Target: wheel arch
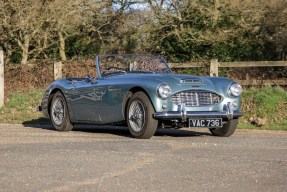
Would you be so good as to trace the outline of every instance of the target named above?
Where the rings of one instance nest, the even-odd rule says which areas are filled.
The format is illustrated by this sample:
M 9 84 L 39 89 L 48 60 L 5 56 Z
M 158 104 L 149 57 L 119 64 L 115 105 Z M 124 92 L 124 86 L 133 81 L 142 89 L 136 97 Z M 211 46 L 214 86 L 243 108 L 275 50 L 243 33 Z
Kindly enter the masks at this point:
M 155 109 L 154 105 L 150 97 L 150 96 L 145 89 L 139 86 L 134 86 L 136 87 L 132 87 L 127 93 L 123 101 L 124 101 L 123 104 L 123 113 L 125 118 L 126 120 L 126 118 L 128 103 L 133 94 L 135 94 L 135 93 L 140 91 L 144 93 L 145 93 L 154 109 Z
M 48 113 L 50 117 L 50 111 L 51 103 L 55 93 L 59 91 L 60 92 L 61 92 L 65 99 L 66 101 L 66 98 L 63 92 L 60 88 L 56 88 L 52 90 L 49 95 L 48 100 Z

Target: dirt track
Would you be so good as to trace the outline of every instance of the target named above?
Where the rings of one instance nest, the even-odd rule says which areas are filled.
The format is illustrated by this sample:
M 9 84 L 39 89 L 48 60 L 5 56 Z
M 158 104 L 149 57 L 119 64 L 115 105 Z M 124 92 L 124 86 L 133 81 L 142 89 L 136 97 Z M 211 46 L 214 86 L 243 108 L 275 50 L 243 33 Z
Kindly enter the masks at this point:
M 19 125 L 0 125 L 0 191 L 273 191 L 286 191 L 287 187 L 287 132 L 281 131 L 261 131 L 237 130 L 235 134 L 228 138 L 212 137 L 206 129 L 185 130 L 159 130 L 151 140 L 141 140 L 130 138 L 127 128 L 79 126 L 72 132 L 64 133 L 53 131 L 50 126 L 43 126 L 35 127 Z

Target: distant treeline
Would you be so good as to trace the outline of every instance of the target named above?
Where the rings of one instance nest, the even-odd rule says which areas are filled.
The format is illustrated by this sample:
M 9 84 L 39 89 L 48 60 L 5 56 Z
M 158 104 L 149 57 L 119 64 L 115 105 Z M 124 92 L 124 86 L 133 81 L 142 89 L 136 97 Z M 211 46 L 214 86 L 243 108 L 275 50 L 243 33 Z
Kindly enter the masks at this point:
M 193 60 L 208 60 L 215 57 L 221 61 L 272 60 L 285 60 L 287 49 L 287 0 L 271 0 L 263 3 L 259 0 L 242 0 L 238 1 L 224 0 L 71 0 L 0 0 L 0 46 L 4 49 L 6 62 L 19 63 L 26 65 L 36 59 L 45 59 L 64 60 L 82 57 L 86 58 L 97 54 L 118 53 L 138 53 L 161 54 L 167 57 L 170 62 L 183 62 Z

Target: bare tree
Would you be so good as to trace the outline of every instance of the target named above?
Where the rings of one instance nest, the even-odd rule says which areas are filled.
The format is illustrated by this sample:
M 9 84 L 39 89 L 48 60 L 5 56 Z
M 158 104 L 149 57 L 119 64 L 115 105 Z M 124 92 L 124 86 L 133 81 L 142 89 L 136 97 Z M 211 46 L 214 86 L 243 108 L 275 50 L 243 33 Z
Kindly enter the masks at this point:
M 1 0 L 0 4 L 2 4 L 0 25 L 2 26 L 2 34 L 5 34 L 6 38 L 5 40 L 9 42 L 9 40 L 14 42 L 19 46 L 22 51 L 22 55 L 21 64 L 26 66 L 30 52 L 30 48 L 32 39 L 35 38 L 41 29 L 43 22 L 42 12 L 43 8 L 43 1 L 39 0 L 11 0 L 9 1 Z
M 287 15 L 287 2 L 283 0 L 278 0 L 276 3 L 274 2 L 273 6 L 269 6 L 266 12 L 265 13 L 265 17 L 263 21 L 262 20 L 261 30 L 263 31 L 267 38 L 267 42 L 271 44 L 270 48 L 274 47 L 277 54 L 277 58 L 281 60 L 287 60 L 287 19 L 286 21 Z
M 274 54 L 278 56 L 273 56 L 273 59 L 287 60 L 287 19 L 287 0 L 269 0 L 271 1 L 253 0 L 219 0 L 222 1 L 228 2 L 231 6 L 236 7 L 242 11 L 243 22 L 240 23 L 241 26 L 247 27 L 251 29 L 257 33 L 257 37 L 261 37 L 264 41 L 263 43 L 266 47 L 266 53 L 272 55 Z
M 49 26 L 49 32 L 56 35 L 59 42 L 59 53 L 61 60 L 65 61 L 67 59 L 65 51 L 66 47 L 65 40 L 70 37 L 78 34 L 81 32 L 79 27 L 86 24 L 91 19 L 92 15 L 92 11 L 95 6 L 98 6 L 98 2 L 91 0 L 80 0 L 76 1 L 64 0 L 54 0 L 49 3 L 46 9 L 47 16 L 46 21 Z
M 141 0 L 110 0 L 106 1 L 98 1 L 97 6 L 94 6 L 94 13 L 92 19 L 88 26 L 85 26 L 85 29 L 90 38 L 90 40 L 97 44 L 98 44 L 100 54 L 101 53 L 108 53 L 129 52 L 128 48 L 133 40 L 133 36 L 136 34 L 137 30 L 136 25 L 131 25 L 131 23 L 135 24 L 135 20 L 134 13 L 138 11 L 136 5 L 144 2 Z
M 21 56 L 22 54 L 21 64 L 26 66 L 29 56 L 37 57 L 47 49 L 58 43 L 59 45 L 59 54 L 62 60 L 66 60 L 65 47 L 65 39 L 69 37 L 77 34 L 80 32 L 78 28 L 80 25 L 84 25 L 90 19 L 89 10 L 93 9 L 90 7 L 97 6 L 94 0 L 80 0 L 76 1 L 62 0 L 52 0 L 48 1 L 44 0 L 9 0 L 11 1 L 0 0 L 1 8 L 0 13 L 1 17 L 0 24 L 1 39 L 6 49 L 18 49 L 14 46 L 16 45 L 22 50 Z

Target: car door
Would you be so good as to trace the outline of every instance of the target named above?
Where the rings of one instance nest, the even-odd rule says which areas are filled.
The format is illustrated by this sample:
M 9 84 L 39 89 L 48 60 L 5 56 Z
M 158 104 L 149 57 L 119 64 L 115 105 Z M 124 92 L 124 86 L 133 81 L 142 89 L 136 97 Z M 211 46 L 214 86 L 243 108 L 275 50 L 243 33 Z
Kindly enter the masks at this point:
M 95 85 L 97 84 L 97 80 L 95 79 L 90 80 L 92 81 L 86 81 L 84 80 L 73 83 L 72 89 L 70 91 L 70 95 L 72 108 L 74 116 L 77 122 L 100 122 L 99 111 L 98 113 L 97 103 L 98 99 L 99 99 L 95 93 Z
M 123 107 L 123 99 L 125 95 L 126 92 L 123 86 L 119 81 L 115 80 L 112 78 L 107 78 L 99 80 L 95 87 L 95 94 L 98 101 L 97 102 L 97 110 L 98 108 L 100 118 L 102 123 L 107 123 L 116 122 L 124 120 Z

